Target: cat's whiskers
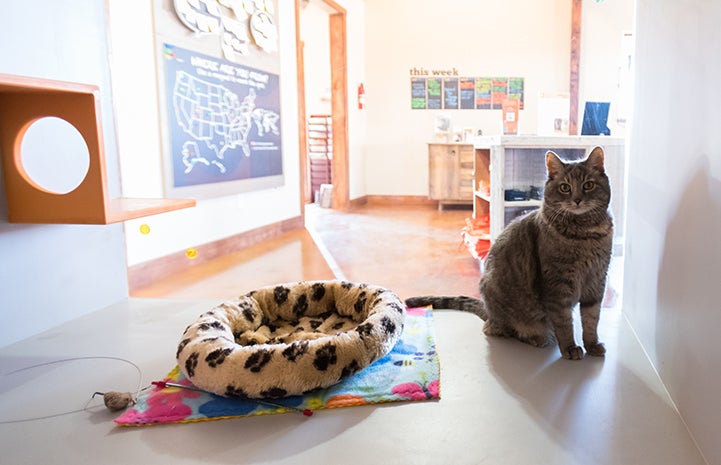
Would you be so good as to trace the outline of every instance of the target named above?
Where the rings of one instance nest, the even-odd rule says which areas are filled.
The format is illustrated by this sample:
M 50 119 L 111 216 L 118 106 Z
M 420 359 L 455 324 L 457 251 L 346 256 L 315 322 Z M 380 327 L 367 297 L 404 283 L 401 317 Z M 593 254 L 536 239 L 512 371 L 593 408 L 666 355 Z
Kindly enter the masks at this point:
M 560 207 L 552 209 L 552 214 L 549 218 L 549 223 L 553 224 L 557 222 L 561 222 L 562 223 L 566 221 L 566 216 L 568 213 L 566 209 L 562 207 Z

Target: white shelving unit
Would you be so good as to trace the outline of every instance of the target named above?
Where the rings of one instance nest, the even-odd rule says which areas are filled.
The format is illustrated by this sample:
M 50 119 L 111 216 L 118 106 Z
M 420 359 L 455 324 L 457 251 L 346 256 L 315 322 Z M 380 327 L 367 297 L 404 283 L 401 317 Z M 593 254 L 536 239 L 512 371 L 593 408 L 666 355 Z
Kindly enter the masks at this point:
M 595 146 L 602 146 L 605 154 L 605 167 L 611 183 L 612 191 L 611 207 L 615 221 L 615 241 L 618 253 L 622 248 L 624 229 L 624 199 L 625 193 L 624 178 L 625 160 L 624 139 L 604 136 L 519 136 L 480 136 L 474 140 L 474 216 L 490 213 L 490 235 L 492 242 L 513 218 L 529 210 L 540 207 L 543 187 L 546 180 L 545 155 L 548 150 L 552 150 L 565 159 L 581 159 L 586 157 Z M 490 195 L 481 189 L 481 184 L 490 184 Z

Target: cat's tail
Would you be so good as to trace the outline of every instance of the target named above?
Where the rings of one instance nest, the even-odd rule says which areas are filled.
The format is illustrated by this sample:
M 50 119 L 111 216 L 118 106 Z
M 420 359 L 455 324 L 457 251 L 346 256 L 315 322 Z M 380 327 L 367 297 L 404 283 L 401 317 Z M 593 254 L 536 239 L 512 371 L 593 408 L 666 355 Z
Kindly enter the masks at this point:
M 484 303 L 481 299 L 467 296 L 420 296 L 409 298 L 405 300 L 405 304 L 409 307 L 422 307 L 430 305 L 434 309 L 451 309 L 469 312 L 475 314 L 485 321 L 487 318 L 487 314 Z

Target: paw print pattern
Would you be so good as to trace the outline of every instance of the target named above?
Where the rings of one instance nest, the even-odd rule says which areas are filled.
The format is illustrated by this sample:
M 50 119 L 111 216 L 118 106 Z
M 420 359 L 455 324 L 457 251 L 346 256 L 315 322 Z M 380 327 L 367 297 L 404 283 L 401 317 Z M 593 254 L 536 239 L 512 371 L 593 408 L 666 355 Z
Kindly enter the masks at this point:
M 364 323 L 362 324 L 361 324 L 356 327 L 356 331 L 360 334 L 361 338 L 365 338 L 363 337 L 368 336 L 372 333 L 373 328 L 373 324 L 371 323 Z
M 280 306 L 287 301 L 289 293 L 290 293 L 290 289 L 284 286 L 276 286 L 273 291 L 275 303 Z
M 197 386 L 224 397 L 240 399 L 264 398 L 273 399 L 297 395 L 306 390 L 326 387 L 355 374 L 389 351 L 402 331 L 406 308 L 394 293 L 382 288 L 345 281 L 318 281 L 275 285 L 248 293 L 202 314 L 197 321 L 187 328 L 177 347 L 176 358 L 185 375 Z M 293 370 L 306 369 L 311 365 L 311 381 L 295 379 Z M 373 361 L 360 354 L 364 351 L 372 351 Z M 346 350 L 346 343 L 352 346 L 352 350 Z M 280 374 L 288 372 L 288 379 Z M 408 363 L 416 361 L 409 357 Z
M 356 359 L 353 359 L 350 363 L 343 368 L 341 375 L 342 378 L 347 377 L 354 374 L 360 370 L 360 367 Z
M 228 385 L 224 395 L 227 397 L 239 399 L 247 399 L 248 397 L 247 393 L 241 388 L 239 388 L 233 385 Z
M 272 387 L 266 390 L 260 392 L 261 397 L 268 399 L 276 399 L 284 397 L 287 395 L 287 391 L 279 387 Z
M 359 295 L 357 300 L 354 305 L 354 309 L 356 313 L 362 313 L 365 305 L 367 301 L 367 296 L 365 291 L 364 291 L 359 294 Z
M 314 283 L 312 286 L 312 295 L 311 300 L 314 301 L 318 301 L 322 299 L 325 295 L 326 291 L 325 285 L 322 283 Z
M 382 300 L 381 296 L 389 291 L 382 289 L 377 289 L 372 295 L 373 299 L 374 299 L 370 307 L 374 307 L 378 305 L 382 302 Z
M 212 329 L 221 331 L 225 330 L 225 326 L 219 321 L 214 321 L 210 323 L 202 323 L 198 325 L 198 329 L 200 330 L 207 331 Z
M 244 317 L 248 322 L 253 323 L 255 320 L 255 316 L 256 316 L 255 312 L 250 304 L 246 302 L 244 302 L 240 304 L 241 310 Z
M 298 298 L 293 307 L 293 313 L 298 317 L 305 315 L 308 309 L 308 299 L 306 295 L 302 293 Z
M 229 354 L 233 352 L 233 348 L 224 348 L 222 349 L 217 349 L 211 352 L 206 356 L 205 360 L 210 367 L 214 368 L 219 365 L 223 363 L 225 359 Z
M 177 349 L 176 355 L 176 359 L 177 359 L 182 351 L 187 345 L 192 340 L 189 338 L 184 338 L 180 343 Z
M 391 335 L 395 333 L 396 329 L 396 325 L 392 322 L 390 318 L 384 316 L 381 320 L 381 325 L 387 335 Z
M 195 370 L 197 366 L 198 362 L 199 355 L 197 352 L 193 352 L 186 360 L 185 365 L 187 375 L 191 378 L 195 375 Z
M 267 364 L 271 359 L 273 354 L 272 350 L 260 349 L 249 356 L 245 364 L 244 368 L 249 370 L 254 373 L 260 372 Z
M 313 366 L 320 371 L 326 371 L 330 365 L 333 365 L 337 363 L 336 346 L 331 343 L 327 343 L 316 351 L 315 358 L 313 362 Z
M 405 310 L 402 306 L 395 302 L 391 302 L 393 303 L 388 304 L 388 306 L 394 309 L 399 313 L 403 314 Z
M 295 362 L 298 358 L 308 352 L 309 341 L 296 341 L 291 344 L 285 349 L 283 350 L 282 354 L 285 358 L 291 362 Z

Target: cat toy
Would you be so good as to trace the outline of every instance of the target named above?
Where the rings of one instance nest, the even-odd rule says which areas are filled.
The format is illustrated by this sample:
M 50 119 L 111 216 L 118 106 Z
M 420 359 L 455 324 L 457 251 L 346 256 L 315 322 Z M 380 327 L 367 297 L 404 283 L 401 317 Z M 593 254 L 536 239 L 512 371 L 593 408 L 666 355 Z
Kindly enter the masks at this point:
M 102 394 L 105 407 L 112 411 L 119 411 L 129 407 L 136 403 L 136 398 L 131 392 L 122 392 L 110 391 L 105 393 L 101 392 L 95 392 L 92 397 Z M 312 409 L 301 409 L 296 407 L 288 406 L 266 400 L 254 399 L 244 399 L 263 405 L 292 410 L 300 413 L 308 417 L 313 415 Z M 164 381 L 152 381 L 151 385 L 161 388 L 177 388 L 201 392 L 206 392 L 195 387 Z M 141 389 L 143 390 L 147 389 L 151 386 Z

